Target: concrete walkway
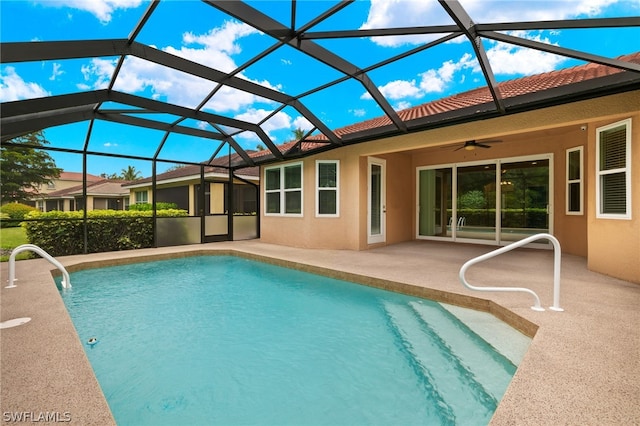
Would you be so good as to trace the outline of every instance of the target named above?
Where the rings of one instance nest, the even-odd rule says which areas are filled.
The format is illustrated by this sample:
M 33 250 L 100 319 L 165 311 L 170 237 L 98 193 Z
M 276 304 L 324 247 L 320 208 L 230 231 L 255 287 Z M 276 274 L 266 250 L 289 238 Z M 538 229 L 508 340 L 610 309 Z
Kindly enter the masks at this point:
M 492 420 L 492 425 L 543 424 L 604 425 L 639 425 L 640 419 L 640 286 L 587 271 L 585 259 L 563 254 L 562 265 L 561 312 L 530 310 L 534 298 L 525 293 L 480 293 L 467 290 L 458 282 L 458 269 L 467 260 L 495 248 L 485 246 L 416 241 L 361 252 L 301 249 L 265 244 L 254 240 L 249 241 L 107 253 L 57 258 L 72 272 L 83 264 L 106 265 L 131 262 L 132 258 L 171 257 L 211 251 L 237 251 L 249 256 L 266 257 L 281 265 L 293 262 L 300 268 L 315 271 L 333 271 L 333 275 L 378 286 L 402 288 L 448 302 L 490 311 L 525 332 L 535 336 Z M 1 321 L 22 317 L 32 317 L 28 324 L 1 330 L 1 407 L 4 423 L 8 422 L 8 413 L 18 413 L 31 418 L 46 415 L 70 418 L 72 424 L 113 424 L 113 419 L 50 274 L 53 267 L 43 259 L 17 262 L 17 288 L 1 290 Z M 528 287 L 537 292 L 546 308 L 552 304 L 553 251 L 520 249 L 472 267 L 467 274 L 468 280 L 475 285 Z M 7 263 L 2 263 L 2 283 L 7 281 Z

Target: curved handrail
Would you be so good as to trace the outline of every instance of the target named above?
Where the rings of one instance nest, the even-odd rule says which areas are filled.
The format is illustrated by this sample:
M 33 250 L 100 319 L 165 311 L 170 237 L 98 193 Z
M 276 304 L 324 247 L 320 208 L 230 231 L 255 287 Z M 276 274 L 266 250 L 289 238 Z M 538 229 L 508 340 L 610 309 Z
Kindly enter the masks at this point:
M 523 239 L 467 261 L 460 269 L 459 276 L 461 283 L 466 287 L 472 290 L 481 291 L 525 292 L 531 294 L 535 299 L 535 305 L 530 308 L 537 311 L 545 311 L 541 306 L 539 296 L 532 290 L 527 288 L 517 287 L 479 287 L 469 284 L 465 277 L 466 270 L 472 265 L 520 247 L 540 239 L 547 239 L 554 245 L 554 298 L 553 305 L 549 309 L 556 311 L 564 311 L 559 305 L 560 287 L 560 276 L 561 250 L 559 241 L 552 235 L 545 233 L 541 233 Z
M 16 287 L 15 282 L 16 281 L 15 274 L 15 261 L 16 255 L 24 251 L 33 251 L 35 252 L 47 260 L 59 269 L 63 275 L 63 279 L 61 283 L 63 288 L 70 288 L 71 286 L 69 274 L 62 264 L 40 247 L 32 244 L 23 244 L 12 250 L 9 261 L 9 285 L 4 288 L 12 288 Z

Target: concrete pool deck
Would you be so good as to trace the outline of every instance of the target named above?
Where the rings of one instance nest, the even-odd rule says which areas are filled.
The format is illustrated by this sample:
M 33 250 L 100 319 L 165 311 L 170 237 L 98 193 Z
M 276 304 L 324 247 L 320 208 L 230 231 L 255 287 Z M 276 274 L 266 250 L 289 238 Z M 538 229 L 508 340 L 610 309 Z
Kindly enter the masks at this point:
M 441 299 L 463 305 L 474 305 L 503 317 L 525 332 L 536 335 L 491 421 L 493 425 L 542 424 L 617 425 L 640 424 L 640 285 L 608 277 L 587 270 L 585 258 L 568 255 L 562 257 L 561 305 L 565 312 L 537 312 L 530 309 L 534 299 L 526 293 L 480 293 L 465 289 L 458 280 L 459 267 L 467 260 L 496 248 L 486 246 L 416 241 L 362 251 L 313 250 L 272 245 L 254 240 L 62 257 L 57 259 L 71 272 L 86 262 L 95 266 L 128 263 L 137 258 L 186 256 L 206 252 L 235 251 L 251 257 L 267 257 L 278 263 L 294 262 L 304 269 L 315 271 L 330 269 L 338 276 L 375 285 L 416 286 Z M 51 276 L 54 267 L 43 258 L 16 262 L 17 288 L 5 289 L 9 265 L 2 263 L 1 314 L 0 321 L 24 317 L 32 318 L 27 324 L 0 330 L 1 350 L 1 399 L 2 423 L 9 423 L 21 416 L 28 423 L 46 417 L 81 425 L 109 425 L 114 421 Z M 470 267 L 466 278 L 474 285 L 528 287 L 537 292 L 546 308 L 553 303 L 553 251 L 520 249 Z

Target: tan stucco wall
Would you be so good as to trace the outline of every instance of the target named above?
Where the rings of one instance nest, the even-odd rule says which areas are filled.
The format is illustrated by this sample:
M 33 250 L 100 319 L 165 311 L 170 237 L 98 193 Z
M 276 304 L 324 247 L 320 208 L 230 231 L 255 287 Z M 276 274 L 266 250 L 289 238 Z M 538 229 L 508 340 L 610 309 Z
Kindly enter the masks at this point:
M 491 149 L 476 149 L 472 151 L 459 150 L 454 151 L 459 145 L 442 148 L 434 148 L 415 153 L 411 168 L 444 164 L 463 164 L 469 162 L 507 158 L 552 155 L 552 161 L 553 166 L 550 170 L 553 176 L 552 184 L 554 196 L 550 203 L 553 226 L 553 234 L 557 237 L 561 244 L 563 252 L 587 257 L 587 235 L 586 213 L 579 215 L 566 215 L 566 149 L 582 146 L 585 157 L 582 167 L 586 167 L 586 147 L 588 130 L 582 130 L 582 125 L 575 124 L 565 127 L 523 133 L 517 136 L 506 139 L 501 143 L 492 144 Z M 583 196 L 587 195 L 583 187 Z M 412 220 L 415 224 L 415 213 Z M 588 205 L 587 198 L 584 205 Z
M 385 244 L 393 244 L 413 239 L 414 231 L 414 225 L 410 215 L 414 208 L 413 203 L 415 188 L 413 181 L 413 172 L 410 155 L 403 153 L 394 153 L 374 156 L 386 162 L 386 227 L 385 234 L 386 240 Z M 360 197 L 359 210 L 360 229 L 359 250 L 374 247 L 381 244 L 368 244 L 367 240 L 368 188 L 368 157 L 362 156 L 359 162 L 360 172 L 359 199 Z
M 563 252 L 588 257 L 591 269 L 632 281 L 640 281 L 640 226 L 639 222 L 640 184 L 633 185 L 633 219 L 629 221 L 594 220 L 595 184 L 593 180 L 595 149 L 595 128 L 634 115 L 633 135 L 633 182 L 640 182 L 640 121 L 639 115 L 640 90 L 626 93 L 482 121 L 387 138 L 337 149 L 304 159 L 304 218 L 267 217 L 261 212 L 261 237 L 263 241 L 293 246 L 342 249 L 366 249 L 371 247 L 367 242 L 367 156 L 373 156 L 387 160 L 387 244 L 414 239 L 416 217 L 415 170 L 418 166 L 446 164 L 553 153 L 553 233 L 561 242 Z M 315 159 L 339 159 L 341 163 L 341 217 L 328 219 L 315 219 Z M 566 215 L 566 149 L 583 146 L 585 180 L 584 197 L 584 215 Z M 453 151 L 459 144 L 472 139 L 500 139 L 504 142 L 486 150 Z
M 267 242 L 291 246 L 359 250 L 360 219 L 358 206 L 360 178 L 359 174 L 358 157 L 352 155 L 350 150 L 334 150 L 326 153 L 303 159 L 303 217 L 266 216 L 264 212 L 264 191 L 260 194 L 261 200 L 261 239 Z M 340 208 L 340 216 L 316 218 L 315 213 L 315 160 L 340 160 L 340 182 L 339 186 Z M 264 168 L 261 168 L 261 178 L 264 174 Z
M 631 127 L 632 133 L 631 162 L 631 208 L 632 216 L 630 220 L 621 220 L 596 218 L 596 209 L 594 204 L 588 214 L 588 266 L 591 270 L 640 284 L 640 112 L 633 114 L 616 115 L 604 120 L 595 122 L 589 136 L 589 161 L 587 166 L 589 171 L 588 192 L 595 201 L 596 181 L 595 171 L 596 145 L 596 128 L 617 122 L 628 118 L 632 119 Z

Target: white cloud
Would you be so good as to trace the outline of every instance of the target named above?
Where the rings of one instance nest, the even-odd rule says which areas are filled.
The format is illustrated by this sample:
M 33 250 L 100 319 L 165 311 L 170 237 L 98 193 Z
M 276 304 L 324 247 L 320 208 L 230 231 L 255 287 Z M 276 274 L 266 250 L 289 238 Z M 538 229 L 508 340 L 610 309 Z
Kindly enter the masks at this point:
M 624 0 L 570 0 L 533 2 L 529 1 L 477 0 L 461 0 L 461 4 L 475 23 L 568 19 L 583 16 L 592 17 L 600 15 L 607 7 Z M 360 29 L 447 25 L 453 24 L 453 21 L 444 10 L 436 1 L 414 0 L 372 0 L 367 20 Z M 420 36 L 401 36 L 372 38 L 373 43 L 383 46 L 398 46 L 404 44 L 416 44 L 428 42 L 443 35 L 424 35 Z
M 274 139 L 270 132 L 286 129 L 292 129 L 292 124 L 291 117 L 287 114 L 281 111 L 270 118 L 260 126 L 271 139 Z M 239 114 L 234 117 L 239 120 L 256 124 L 262 121 L 266 117 L 273 112 L 263 109 L 255 109 L 251 108 L 246 110 L 246 112 Z M 255 134 L 249 132 L 245 132 L 237 136 L 250 140 L 255 139 Z
M 49 78 L 49 80 L 53 81 L 56 80 L 57 77 L 62 75 L 63 73 L 64 75 L 64 71 L 61 70 L 62 66 L 62 64 L 53 62 L 53 67 L 52 74 Z
M 60 0 L 56 1 L 46 0 L 39 0 L 38 3 L 45 6 L 56 7 L 66 7 L 91 13 L 104 24 L 109 23 L 114 12 L 119 9 L 124 9 L 135 8 L 139 6 L 143 3 L 143 0 Z M 70 20 L 72 16 L 68 14 Z
M 4 72 L 0 72 L 0 102 L 6 102 L 24 99 L 29 99 L 50 96 L 50 93 L 37 83 L 31 82 L 25 82 L 16 72 L 14 67 L 8 66 L 4 68 Z
M 399 102 L 393 106 L 393 108 L 395 111 L 399 111 L 407 109 L 411 107 L 412 105 L 410 102 L 406 101 L 401 101 Z
M 468 53 L 463 55 L 459 61 L 455 62 L 451 60 L 444 62 L 440 68 L 428 70 L 420 75 L 421 79 L 419 86 L 423 94 L 430 93 L 442 93 L 454 79 L 455 74 L 462 70 L 476 67 L 477 63 L 473 57 Z
M 444 13 L 436 1 L 412 0 L 371 0 L 371 5 L 367 20 L 359 29 L 389 28 L 431 25 L 441 24 L 444 22 L 439 22 L 437 18 L 442 18 Z M 372 38 L 373 42 L 382 46 L 398 46 L 404 44 L 416 44 L 431 41 L 439 36 L 434 35 L 422 35 L 418 36 L 406 36 L 378 37 Z
M 178 71 L 135 57 L 127 57 L 118 75 L 113 89 L 129 93 L 138 93 L 149 89 L 152 98 L 187 107 L 195 107 L 216 87 L 217 83 Z M 201 35 L 190 33 L 183 34 L 183 45 L 178 47 L 168 46 L 161 49 L 166 52 L 226 72 L 234 70 L 237 66 L 232 56 L 242 51 L 238 42 L 241 38 L 258 33 L 258 31 L 244 24 L 228 20 L 221 26 Z M 205 106 L 203 109 L 219 113 L 238 111 L 257 102 L 270 103 L 265 99 L 224 85 Z M 117 60 L 93 59 L 90 63 L 82 68 L 86 85 L 97 89 L 106 87 L 117 64 Z M 236 76 L 274 90 L 279 90 L 280 86 L 273 85 L 266 81 L 254 81 L 243 75 L 239 74 Z
M 399 80 L 395 80 L 390 82 L 379 88 L 381 92 L 386 98 L 395 100 L 404 98 L 409 97 L 421 97 L 420 89 L 415 85 L 415 80 L 407 81 Z
M 293 120 L 293 123 L 292 128 L 295 129 L 301 129 L 305 131 L 309 131 L 310 130 L 314 127 L 312 123 L 307 120 L 304 116 L 298 116 L 297 118 Z
M 361 108 L 362 109 L 350 109 L 349 112 L 353 114 L 356 117 L 362 117 L 366 115 L 366 110 Z
M 183 34 L 183 40 L 184 46 L 179 49 L 168 47 L 162 50 L 167 52 L 211 67 L 228 73 L 237 67 L 231 56 L 240 53 L 242 50 L 239 44 L 237 43 L 239 39 L 254 34 L 260 34 L 257 30 L 245 24 L 235 21 L 227 21 L 220 27 L 211 29 L 208 33 L 201 35 L 196 35 L 192 33 L 187 33 Z M 186 47 L 186 45 L 194 45 L 200 47 Z
M 491 65 L 492 70 L 495 75 L 532 75 L 546 72 L 554 70 L 563 62 L 568 58 L 532 49 L 528 49 L 500 42 L 492 42 L 493 46 L 487 50 L 487 56 Z M 519 37 L 529 39 L 548 44 L 552 44 L 548 38 L 543 38 L 539 32 L 538 34 L 522 31 L 517 31 L 509 34 Z M 479 64 L 473 71 L 480 72 Z
M 395 80 L 377 88 L 387 99 L 399 101 L 394 109 L 402 109 L 410 105 L 406 98 L 418 99 L 423 97 L 428 93 L 440 93 L 445 91 L 454 80 L 457 73 L 466 69 L 474 69 L 478 64 L 470 54 L 464 54 L 459 61 L 455 62 L 451 60 L 445 62 L 437 69 L 430 69 L 418 75 L 419 81 L 413 80 Z M 372 99 L 371 95 L 366 91 L 361 97 L 361 99 Z
M 80 83 L 76 86 L 89 87 L 96 89 L 100 89 L 108 87 L 109 81 L 117 64 L 117 60 L 109 60 L 97 58 L 93 58 L 88 65 L 84 65 L 81 67 L 81 71 L 84 77 L 86 83 Z M 91 82 L 92 78 L 94 82 Z
M 119 145 L 116 143 L 107 142 L 102 145 L 105 147 L 116 147 Z

